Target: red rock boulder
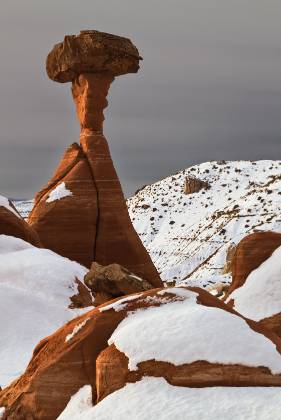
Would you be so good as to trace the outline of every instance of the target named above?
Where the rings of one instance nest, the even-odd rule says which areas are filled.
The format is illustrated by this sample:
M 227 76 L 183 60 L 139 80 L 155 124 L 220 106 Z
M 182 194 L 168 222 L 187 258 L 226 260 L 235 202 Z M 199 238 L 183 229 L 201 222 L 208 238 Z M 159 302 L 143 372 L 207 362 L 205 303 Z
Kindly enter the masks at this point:
M 236 248 L 231 262 L 232 282 L 225 297 L 227 298 L 234 290 L 242 286 L 250 273 L 261 265 L 265 260 L 269 258 L 275 249 L 281 245 L 281 233 L 261 231 L 253 233 L 243 238 Z
M 125 268 L 117 264 L 111 264 L 104 267 L 93 261 L 90 271 L 85 275 L 84 281 L 95 297 L 94 305 L 97 306 L 115 298 L 135 293 L 143 292 L 154 288 L 151 284 L 145 280 L 140 278 Z
M 281 337 L 281 246 L 279 246 L 272 254 L 269 258 L 264 261 L 261 265 L 250 273 L 242 286 L 236 289 L 230 294 L 226 300 L 227 304 L 234 308 L 240 313 L 248 318 L 255 320 L 261 325 L 273 331 Z

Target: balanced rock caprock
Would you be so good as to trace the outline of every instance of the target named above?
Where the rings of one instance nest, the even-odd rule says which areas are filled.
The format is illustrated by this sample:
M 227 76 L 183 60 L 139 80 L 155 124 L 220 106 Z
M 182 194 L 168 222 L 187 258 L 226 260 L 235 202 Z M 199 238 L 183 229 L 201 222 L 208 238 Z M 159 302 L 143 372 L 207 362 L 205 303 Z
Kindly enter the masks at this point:
M 162 282 L 147 252 L 132 225 L 120 183 L 111 158 L 107 141 L 103 134 L 104 109 L 108 104 L 106 99 L 110 85 L 116 76 L 128 73 L 137 73 L 140 57 L 137 49 L 129 39 L 96 31 L 82 31 L 78 36 L 66 36 L 63 42 L 54 46 L 47 59 L 47 73 L 52 80 L 63 83 L 72 82 L 72 92 L 81 129 L 80 145 L 74 144 L 66 152 L 54 176 L 43 190 L 37 194 L 34 208 L 29 217 L 29 223 L 38 233 L 45 246 L 88 267 L 95 261 L 103 265 L 118 263 L 137 275 L 148 280 L 153 286 L 161 286 Z

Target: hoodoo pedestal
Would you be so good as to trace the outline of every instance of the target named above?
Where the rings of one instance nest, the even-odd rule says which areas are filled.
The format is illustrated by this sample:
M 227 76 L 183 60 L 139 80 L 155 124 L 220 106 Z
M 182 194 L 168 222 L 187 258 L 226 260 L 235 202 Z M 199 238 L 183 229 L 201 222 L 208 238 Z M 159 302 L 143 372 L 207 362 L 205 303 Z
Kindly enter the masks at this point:
M 111 158 L 107 141 L 103 134 L 104 109 L 107 105 L 107 96 L 109 88 L 115 77 L 128 73 L 138 72 L 140 56 L 137 49 L 128 39 L 95 31 L 83 31 L 77 36 L 66 36 L 63 42 L 55 46 L 47 58 L 47 73 L 52 80 L 63 83 L 72 81 L 72 92 L 81 129 L 80 144 L 74 146 L 77 155 L 65 156 L 56 174 L 48 184 L 37 196 L 34 208 L 29 219 L 30 224 L 38 233 L 44 245 L 62 255 L 69 257 L 89 267 L 93 260 L 103 265 L 118 263 L 141 277 L 147 279 L 153 286 L 160 286 L 162 282 L 147 252 L 132 225 L 120 183 Z

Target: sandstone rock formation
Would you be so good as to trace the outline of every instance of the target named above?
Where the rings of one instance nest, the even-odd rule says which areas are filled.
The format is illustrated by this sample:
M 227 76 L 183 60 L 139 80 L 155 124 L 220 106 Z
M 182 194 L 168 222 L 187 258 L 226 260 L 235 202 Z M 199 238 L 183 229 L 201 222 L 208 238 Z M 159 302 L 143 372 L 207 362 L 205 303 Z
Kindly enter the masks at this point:
M 70 322 L 56 332 L 39 343 L 24 374 L 0 393 L 0 406 L 6 407 L 4 419 L 15 420 L 21 418 L 32 418 L 49 420 L 57 418 L 73 395 L 84 385 L 89 384 L 92 388 L 92 398 L 94 404 L 110 393 L 122 387 L 128 382 L 134 382 L 146 375 L 166 378 L 173 385 L 189 386 L 193 387 L 216 386 L 281 385 L 281 339 L 271 332 L 267 331 L 252 321 L 245 320 L 220 301 L 200 288 L 178 288 L 156 289 L 116 300 L 93 310 Z M 122 350 L 121 333 L 133 347 L 126 350 L 126 355 Z M 138 346 L 144 338 L 146 343 L 135 353 L 134 346 Z M 202 322 L 197 322 L 197 314 Z M 258 345 L 260 352 L 256 351 Z
M 73 259 L 89 267 L 93 260 L 105 266 L 111 263 L 118 263 L 139 276 L 148 280 L 155 286 L 161 286 L 162 282 L 147 252 L 131 224 L 121 186 L 111 158 L 107 141 L 103 134 L 104 109 L 107 105 L 107 95 L 110 85 L 116 76 L 138 71 L 140 57 L 137 49 L 128 39 L 93 31 L 83 31 L 77 36 L 66 36 L 63 42 L 55 46 L 47 58 L 47 72 L 51 79 L 60 82 L 72 82 L 72 92 L 81 128 L 80 145 L 73 145 L 66 153 L 58 170 L 47 186 L 37 195 L 35 205 L 28 222 L 38 233 L 44 245 L 63 255 Z M 50 202 L 50 195 L 58 188 L 65 188 L 69 192 L 59 199 Z
M 281 245 L 281 233 L 263 231 L 261 232 L 256 232 L 247 236 L 237 245 L 231 264 L 232 278 L 232 282 L 228 291 L 225 297 L 229 296 L 234 290 L 242 286 L 250 273 L 261 265 L 261 263 L 268 259 L 275 249 Z
M 201 179 L 194 177 L 196 176 L 189 176 L 185 178 L 184 189 L 184 193 L 187 194 L 192 194 L 198 192 L 203 189 L 207 189 L 210 187 L 208 183 L 208 182 L 200 180 Z
M 84 279 L 85 284 L 91 289 L 94 294 L 95 298 L 94 304 L 97 306 L 102 304 L 117 297 L 145 291 L 153 288 L 151 284 L 135 275 L 125 268 L 117 264 L 111 264 L 105 267 L 98 264 L 95 261 L 91 266 L 91 270 L 86 275 Z
M 273 331 L 281 337 L 281 256 L 281 246 L 279 246 L 272 254 L 269 258 L 264 261 L 261 265 L 250 273 L 242 286 L 234 290 L 228 297 L 226 301 L 230 306 L 235 308 L 240 313 L 248 318 L 255 320 L 261 325 Z
M 26 223 L 19 214 L 11 202 L 5 199 L 7 206 L 1 205 L 1 199 L 0 202 L 0 234 L 10 236 L 16 237 L 22 239 L 27 242 L 40 248 L 41 244 L 38 235 L 35 230 Z M 4 198 L 5 197 L 0 197 L 3 201 Z

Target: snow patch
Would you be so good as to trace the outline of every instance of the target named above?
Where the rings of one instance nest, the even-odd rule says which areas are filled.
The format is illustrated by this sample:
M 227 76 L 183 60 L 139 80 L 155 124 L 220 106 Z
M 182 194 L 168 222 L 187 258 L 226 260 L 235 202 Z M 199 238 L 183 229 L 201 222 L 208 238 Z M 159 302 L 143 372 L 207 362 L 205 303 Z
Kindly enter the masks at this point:
M 75 326 L 72 332 L 73 333 L 68 334 L 66 337 L 65 342 L 67 342 L 71 340 L 86 324 L 89 320 L 91 318 L 88 318 L 86 319 L 81 323 Z
M 127 296 L 113 303 L 100 308 L 99 309 L 100 312 L 104 312 L 110 310 L 110 309 L 114 309 L 115 312 L 118 312 L 126 308 L 127 303 L 134 300 L 138 299 L 142 294 L 143 293 L 140 293 L 129 296 Z
M 280 408 L 281 387 L 226 387 L 192 388 L 179 387 L 170 385 L 162 378 L 145 377 L 139 382 L 127 384 L 121 389 L 109 395 L 94 407 L 89 404 L 91 393 L 90 386 L 85 386 L 76 394 L 72 398 L 58 420 L 67 420 L 71 419 L 80 420 L 165 420 L 179 419 L 186 420 L 209 420 L 213 419 L 220 420 L 281 420 Z
M 56 188 L 50 192 L 46 201 L 48 203 L 55 201 L 68 196 L 72 196 L 73 194 L 70 190 L 66 188 L 65 182 L 61 182 Z
M 67 406 L 57 419 L 58 420 L 63 420 L 78 419 L 78 417 L 83 415 L 87 412 L 92 408 L 92 390 L 90 385 L 86 385 L 80 388 L 78 392 L 72 396 Z

